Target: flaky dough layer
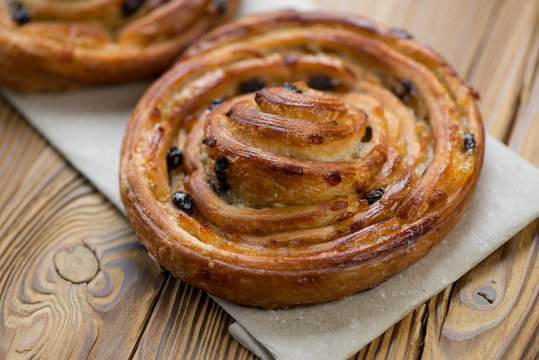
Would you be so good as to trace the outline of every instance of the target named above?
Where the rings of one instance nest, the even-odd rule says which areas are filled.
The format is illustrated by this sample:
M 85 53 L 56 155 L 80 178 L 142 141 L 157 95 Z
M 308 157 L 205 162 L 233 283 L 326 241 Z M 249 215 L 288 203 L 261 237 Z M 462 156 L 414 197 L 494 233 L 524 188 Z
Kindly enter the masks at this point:
M 160 78 L 144 95 L 130 119 L 123 142 L 120 171 L 121 193 L 131 224 L 145 246 L 165 268 L 181 279 L 219 297 L 242 304 L 268 308 L 317 303 L 345 297 L 376 284 L 401 271 L 423 257 L 454 227 L 471 199 L 480 173 L 484 150 L 484 133 L 474 94 L 438 54 L 413 40 L 405 31 L 390 29 L 363 18 L 340 15 L 287 11 L 246 17 L 211 32 L 188 49 L 182 60 Z

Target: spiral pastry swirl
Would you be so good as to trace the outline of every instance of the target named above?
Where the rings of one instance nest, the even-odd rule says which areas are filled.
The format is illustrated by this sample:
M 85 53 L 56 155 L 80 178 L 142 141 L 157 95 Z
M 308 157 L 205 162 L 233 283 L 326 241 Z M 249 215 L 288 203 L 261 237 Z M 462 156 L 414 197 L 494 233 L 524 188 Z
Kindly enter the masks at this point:
M 58 90 L 96 84 L 123 82 L 142 78 L 159 73 L 169 66 L 182 50 L 191 42 L 215 26 L 229 19 L 237 8 L 238 0 L 19 0 L 0 0 L 0 85 L 24 91 L 49 90 Z
M 213 31 L 193 45 L 178 64 L 160 78 L 143 96 L 130 120 L 123 143 L 120 176 L 122 198 L 135 231 L 155 258 L 175 275 L 215 295 L 238 303 L 268 308 L 316 303 L 344 297 L 379 283 L 419 260 L 454 227 L 471 198 L 481 170 L 484 148 L 484 135 L 474 93 L 441 57 L 400 30 L 392 30 L 362 18 L 327 14 L 286 11 L 247 17 Z

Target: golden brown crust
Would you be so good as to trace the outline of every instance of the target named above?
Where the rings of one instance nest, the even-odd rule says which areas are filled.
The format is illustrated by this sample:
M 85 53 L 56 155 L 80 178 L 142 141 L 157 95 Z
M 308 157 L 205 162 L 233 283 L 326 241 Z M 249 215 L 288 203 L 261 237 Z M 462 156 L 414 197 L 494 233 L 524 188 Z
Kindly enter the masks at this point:
M 123 143 L 120 171 L 121 195 L 131 222 L 144 245 L 172 274 L 217 296 L 242 304 L 268 308 L 316 303 L 341 298 L 371 286 L 405 269 L 428 253 L 456 224 L 471 198 L 480 174 L 484 150 L 483 128 L 474 95 L 440 56 L 400 31 L 394 31 L 362 18 L 316 13 L 286 11 L 246 17 L 209 33 L 187 50 L 181 61 L 165 74 L 144 94 L 129 122 Z M 177 168 L 167 168 L 167 153 L 173 145 L 183 150 L 183 163 Z M 196 207 L 191 212 L 184 203 L 173 204 L 171 197 L 176 191 L 190 194 Z
M 49 90 L 58 90 L 96 84 L 123 82 L 147 77 L 159 73 L 169 66 L 182 50 L 194 40 L 212 28 L 228 20 L 236 11 L 238 0 L 219 1 L 215 0 L 101 0 L 72 1 L 63 0 L 0 0 L 0 85 L 24 91 Z

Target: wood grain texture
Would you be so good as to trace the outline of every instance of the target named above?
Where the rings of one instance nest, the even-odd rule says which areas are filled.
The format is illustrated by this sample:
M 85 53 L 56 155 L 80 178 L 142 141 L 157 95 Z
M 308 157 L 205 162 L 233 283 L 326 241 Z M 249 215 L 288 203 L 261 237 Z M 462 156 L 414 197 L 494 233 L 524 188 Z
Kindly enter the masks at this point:
M 345 11 L 352 8 L 356 13 L 364 15 L 394 27 L 406 29 L 419 41 L 430 46 L 446 58 L 461 76 L 465 76 L 469 67 L 476 55 L 484 35 L 488 30 L 493 17 L 499 10 L 499 1 L 485 0 L 468 1 L 464 0 L 445 1 L 435 0 L 417 0 L 391 1 L 349 1 L 332 8 L 336 10 Z M 330 6 L 331 1 L 324 1 L 324 6 Z
M 508 243 L 494 253 L 457 282 L 445 305 L 446 296 L 442 294 L 429 302 L 429 313 L 423 357 L 425 359 L 453 359 L 457 358 L 474 359 L 536 359 L 539 345 L 536 329 L 539 318 L 539 311 L 537 297 L 539 290 L 539 268 L 537 264 L 538 249 L 536 236 L 539 223 L 537 221 L 518 234 Z
M 17 115 L 2 101 L 0 105 L 0 168 L 3 175 L 0 179 L 0 263 L 2 267 L 0 274 L 0 359 L 129 358 L 164 279 L 160 269 L 147 255 L 120 214 L 73 170 Z M 64 272 L 61 277 L 55 265 L 59 265 Z
M 359 360 L 384 359 L 417 359 L 420 355 L 423 343 L 424 332 L 423 325 L 426 319 L 428 305 L 424 304 L 411 313 L 361 350 L 358 354 L 350 359 Z
M 523 78 L 524 70 L 533 50 L 533 44 L 538 35 L 539 11 L 539 1 L 501 1 L 501 6 L 491 30 L 485 34 L 484 49 L 479 53 L 468 75 L 468 81 L 481 93 L 481 109 L 484 122 L 489 134 L 505 142 L 509 135 L 512 123 L 519 107 L 518 99 L 525 82 Z
M 134 358 L 139 360 L 146 359 L 255 359 L 253 355 L 235 341 L 229 334 L 227 330 L 233 320 L 204 292 L 186 284 L 169 275 L 162 295 L 143 335 Z
M 516 120 L 511 132 L 510 138 L 508 143 L 510 147 L 521 154 L 526 159 L 536 166 L 539 166 L 539 69 L 539 36 L 536 35 L 530 55 L 527 62 L 523 77 L 523 84 L 520 93 L 520 100 Z M 539 20 L 538 18 L 535 34 L 539 33 Z
M 233 320 L 204 293 L 165 274 L 149 258 L 133 236 L 125 220 L 4 102 L 0 101 L 0 263 L 0 359 L 41 358 L 151 359 L 156 358 L 193 359 L 255 359 L 228 334 L 227 327 Z M 488 131 L 511 146 L 534 164 L 539 165 L 539 92 L 539 1 L 483 0 L 472 1 L 414 0 L 320 1 L 321 6 L 330 9 L 361 13 L 396 27 L 408 29 L 418 40 L 435 48 L 482 94 L 481 105 Z M 391 359 L 486 358 L 537 359 L 538 337 L 537 282 L 538 224 L 537 220 L 453 285 L 393 326 L 358 353 L 353 359 Z M 98 265 L 97 275 L 93 276 L 91 263 L 95 259 Z

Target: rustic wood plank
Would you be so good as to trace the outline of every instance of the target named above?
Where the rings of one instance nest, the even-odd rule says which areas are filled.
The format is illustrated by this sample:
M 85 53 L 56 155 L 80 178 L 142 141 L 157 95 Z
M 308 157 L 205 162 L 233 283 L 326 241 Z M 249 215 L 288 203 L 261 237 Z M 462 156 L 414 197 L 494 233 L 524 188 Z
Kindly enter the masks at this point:
M 157 296 L 164 278 L 161 270 L 148 256 L 121 215 L 78 174 L 6 104 L 0 100 L 0 168 L 2 175 L 0 179 L 0 263 L 2 267 L 0 274 L 0 359 L 61 358 L 128 358 Z
M 480 46 L 484 34 L 492 24 L 492 20 L 499 11 L 501 1 L 483 0 L 478 1 L 458 0 L 449 1 L 441 0 L 367 1 L 340 1 L 322 0 L 318 3 L 327 9 L 335 11 L 353 11 L 358 14 L 366 16 L 392 27 L 403 28 L 410 32 L 419 41 L 430 46 L 445 57 L 461 75 L 465 76 Z
M 504 358 L 511 359 L 536 358 L 539 347 L 539 340 L 535 331 L 539 320 L 539 307 L 537 307 L 537 295 L 539 291 L 539 269 L 537 265 L 539 220 L 518 234 L 508 243 L 489 257 L 458 281 L 451 296 L 448 310 L 444 309 L 446 305 L 440 300 L 443 296 L 437 296 L 435 300 L 429 302 L 429 315 L 423 357 L 425 359 L 495 359 Z
M 427 312 L 427 305 L 424 304 L 415 311 L 411 313 L 398 323 L 389 329 L 382 335 L 374 340 L 351 359 L 357 360 L 376 359 L 417 359 L 421 350 L 423 339 L 423 325 Z
M 228 327 L 233 320 L 205 293 L 174 278 L 169 276 L 162 295 L 147 327 L 141 339 L 140 344 L 135 355 L 135 359 L 234 359 L 238 358 L 247 359 L 255 359 L 254 355 L 237 343 L 228 333 Z
M 537 308 L 537 294 L 539 290 L 539 270 L 537 263 L 539 235 L 539 221 L 535 221 L 457 282 L 454 291 L 450 297 L 445 293 L 439 295 L 430 301 L 428 323 L 424 351 L 424 359 L 451 359 L 456 356 L 473 359 L 493 358 L 522 359 L 530 359 L 537 358 L 539 346 L 537 335 L 537 325 L 539 321 L 539 312 Z M 536 71 L 539 58 L 539 34 L 533 29 L 528 49 L 521 51 L 529 55 L 525 57 L 517 57 L 511 65 L 514 69 L 505 69 L 505 60 L 502 56 L 492 61 L 496 67 L 502 69 L 505 74 L 521 75 L 518 83 L 516 79 L 500 91 L 499 96 L 507 96 L 516 99 L 514 91 L 520 95 L 520 101 L 513 103 L 514 109 L 504 109 L 505 118 L 492 112 L 491 121 L 487 123 L 487 130 L 503 140 L 511 133 L 510 144 L 514 149 L 518 149 L 525 158 L 534 163 L 539 164 L 539 153 L 537 145 L 539 112 L 537 101 L 539 97 L 539 76 Z M 476 68 L 474 76 L 479 79 L 488 79 L 488 73 L 479 74 Z M 500 36 L 500 29 L 494 29 L 491 36 Z M 516 123 L 512 124 L 511 114 L 518 114 Z M 489 86 L 490 82 L 484 81 L 481 86 Z M 521 35 L 521 41 L 525 41 L 527 35 Z M 502 34 L 511 38 L 516 37 L 511 34 Z M 507 16 L 511 17 L 515 14 L 510 11 Z M 486 73 L 491 68 L 481 68 Z M 523 30 L 517 27 L 514 31 L 519 32 Z
M 494 26 L 485 42 L 484 49 L 473 65 L 468 75 L 469 82 L 481 93 L 481 109 L 485 125 L 491 135 L 505 142 L 510 132 L 511 124 L 518 109 L 518 100 L 523 81 L 524 69 L 533 49 L 534 39 L 537 35 L 539 19 L 539 1 L 504 1 Z
M 532 51 L 530 51 L 530 55 L 523 78 L 524 83 L 521 91 L 520 104 L 515 124 L 512 130 L 509 142 L 509 146 L 518 152 L 536 166 L 539 166 L 539 83 L 539 35 L 536 35 Z M 535 33 L 539 34 L 539 21 L 538 21 L 537 29 Z

